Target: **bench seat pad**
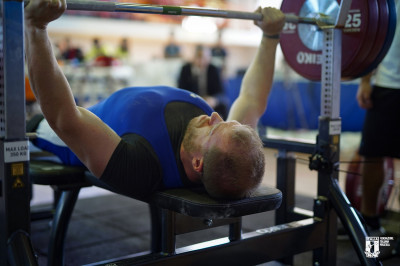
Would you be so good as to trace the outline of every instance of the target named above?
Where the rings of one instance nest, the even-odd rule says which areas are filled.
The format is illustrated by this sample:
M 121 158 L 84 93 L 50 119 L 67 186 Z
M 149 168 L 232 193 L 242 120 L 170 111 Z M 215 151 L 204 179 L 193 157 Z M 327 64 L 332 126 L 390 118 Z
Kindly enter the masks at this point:
M 45 185 L 60 185 L 64 186 L 73 185 L 78 185 L 87 186 L 88 183 L 85 178 L 85 168 L 73 166 L 67 166 L 60 163 L 55 162 L 50 159 L 43 160 L 31 160 L 29 163 L 29 172 L 31 180 L 34 184 Z
M 275 188 L 264 186 L 260 186 L 250 197 L 239 200 L 219 200 L 211 198 L 207 193 L 204 188 L 188 189 L 189 188 L 172 189 L 159 192 L 155 194 L 152 201 L 156 206 L 189 216 L 206 218 L 211 219 L 218 219 L 235 217 L 239 217 L 252 214 L 278 209 L 282 201 L 282 195 L 281 191 Z

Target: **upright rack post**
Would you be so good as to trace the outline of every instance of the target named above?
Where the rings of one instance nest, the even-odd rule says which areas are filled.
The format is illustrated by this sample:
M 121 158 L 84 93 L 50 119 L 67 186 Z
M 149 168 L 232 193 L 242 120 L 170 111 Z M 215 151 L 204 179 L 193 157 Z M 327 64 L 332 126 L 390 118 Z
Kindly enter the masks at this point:
M 25 136 L 25 112 L 24 35 L 23 1 L 1 1 L 2 33 L 1 37 L 0 102 L 0 207 L 0 265 L 37 265 L 30 239 L 30 182 L 28 172 L 29 155 L 28 142 Z
M 340 142 L 341 121 L 339 116 L 340 100 L 341 56 L 341 29 L 329 28 L 323 30 L 324 33 L 322 59 L 321 88 L 321 113 L 319 119 L 319 129 L 316 146 L 316 151 L 311 160 L 310 168 L 318 171 L 318 177 L 317 198 L 314 205 L 314 215 L 327 221 L 326 242 L 323 249 L 314 250 L 314 262 L 323 265 L 336 265 L 336 242 L 337 226 L 336 222 L 337 216 L 330 204 L 328 199 L 330 183 L 329 180 L 338 178 L 338 174 L 332 167 L 338 162 L 340 150 L 339 146 Z
M 321 114 L 319 118 L 319 131 L 317 139 L 316 151 L 310 163 L 310 168 L 318 171 L 318 197 L 315 202 L 314 209 L 315 217 L 319 217 L 328 221 L 326 234 L 326 242 L 323 248 L 314 251 L 314 263 L 318 263 L 324 265 L 336 265 L 336 246 L 337 224 L 337 217 L 340 218 L 349 235 L 360 261 L 364 265 L 380 265 L 380 260 L 367 258 L 364 253 L 363 244 L 367 235 L 365 230 L 352 206 L 338 184 L 338 173 L 337 168 L 339 164 L 340 150 L 340 139 L 341 129 L 340 106 L 341 66 L 342 30 L 338 28 L 329 28 L 324 30 L 324 42 L 322 62 L 321 85 Z

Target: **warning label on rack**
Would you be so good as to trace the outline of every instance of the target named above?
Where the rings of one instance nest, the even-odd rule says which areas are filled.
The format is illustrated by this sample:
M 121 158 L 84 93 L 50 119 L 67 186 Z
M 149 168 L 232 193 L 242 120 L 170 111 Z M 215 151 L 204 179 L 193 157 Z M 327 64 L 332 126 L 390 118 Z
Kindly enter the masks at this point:
M 16 189 L 21 188 L 23 188 L 25 185 L 22 181 L 20 177 L 16 177 L 12 186 L 12 188 Z
M 19 162 L 22 161 L 29 161 L 29 146 L 28 141 L 18 141 L 14 142 L 8 142 L 4 143 L 4 159 L 5 163 Z
M 341 132 L 341 121 L 339 120 L 335 120 L 337 121 L 331 121 L 329 125 L 329 135 L 339 135 Z

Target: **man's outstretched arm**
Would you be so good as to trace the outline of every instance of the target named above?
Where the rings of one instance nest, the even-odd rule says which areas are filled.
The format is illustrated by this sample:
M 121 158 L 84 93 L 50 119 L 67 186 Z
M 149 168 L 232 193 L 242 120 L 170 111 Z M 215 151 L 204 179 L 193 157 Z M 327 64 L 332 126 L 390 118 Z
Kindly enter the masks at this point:
M 235 101 L 231 108 L 228 118 L 228 120 L 236 120 L 244 124 L 246 124 L 256 128 L 259 119 L 265 111 L 266 109 L 268 98 L 272 85 L 274 72 L 276 48 L 279 42 L 279 35 L 285 23 L 285 16 L 280 10 L 273 8 L 260 8 L 255 12 L 262 12 L 264 19 L 260 22 L 255 22 L 255 24 L 261 28 L 263 32 L 263 37 L 255 57 L 246 72 L 242 82 L 239 96 Z
M 47 28 L 48 23 L 60 17 L 63 13 L 65 9 L 65 0 L 31 0 L 29 5 L 25 9 L 25 46 L 26 58 L 31 86 L 43 113 L 50 125 L 56 133 L 70 148 L 87 167 L 98 177 L 102 174 L 115 148 L 118 144 L 120 140 L 119 136 L 97 117 L 85 109 L 76 106 L 75 101 L 68 83 L 54 56 L 51 44 L 48 37 Z

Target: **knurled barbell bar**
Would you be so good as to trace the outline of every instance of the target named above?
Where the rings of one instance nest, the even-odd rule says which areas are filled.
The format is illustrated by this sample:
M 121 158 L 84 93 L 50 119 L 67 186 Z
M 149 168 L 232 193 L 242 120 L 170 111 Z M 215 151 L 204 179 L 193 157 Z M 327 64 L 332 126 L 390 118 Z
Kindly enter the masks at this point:
M 262 20 L 263 16 L 259 13 L 227 10 L 206 8 L 159 5 L 128 3 L 111 2 L 103 1 L 79 0 L 67 0 L 67 10 L 93 11 L 116 12 L 143 13 L 148 14 L 173 15 L 192 16 L 214 17 L 232 19 L 257 20 Z M 299 17 L 289 13 L 286 17 L 286 21 L 293 23 L 313 24 L 323 26 L 333 25 L 333 23 L 328 17 L 322 16 L 317 18 L 303 17 Z M 29 0 L 24 1 L 25 6 L 29 4 Z
M 359 77 L 371 71 L 380 63 L 390 46 L 393 39 L 396 26 L 396 16 L 394 0 L 352 0 L 351 4 L 343 30 L 342 41 L 342 79 L 347 80 Z M 342 0 L 284 0 L 280 9 L 285 13 L 286 23 L 281 35 L 280 45 L 284 56 L 289 65 L 300 75 L 311 80 L 319 81 L 321 77 L 322 43 L 322 27 L 335 27 L 334 22 L 339 11 L 339 7 Z M 262 14 L 258 13 L 205 8 L 138 4 L 84 0 L 67 0 L 67 10 L 123 12 L 171 15 L 219 17 L 219 18 L 253 20 L 262 20 Z M 25 1 L 26 6 L 30 1 Z

